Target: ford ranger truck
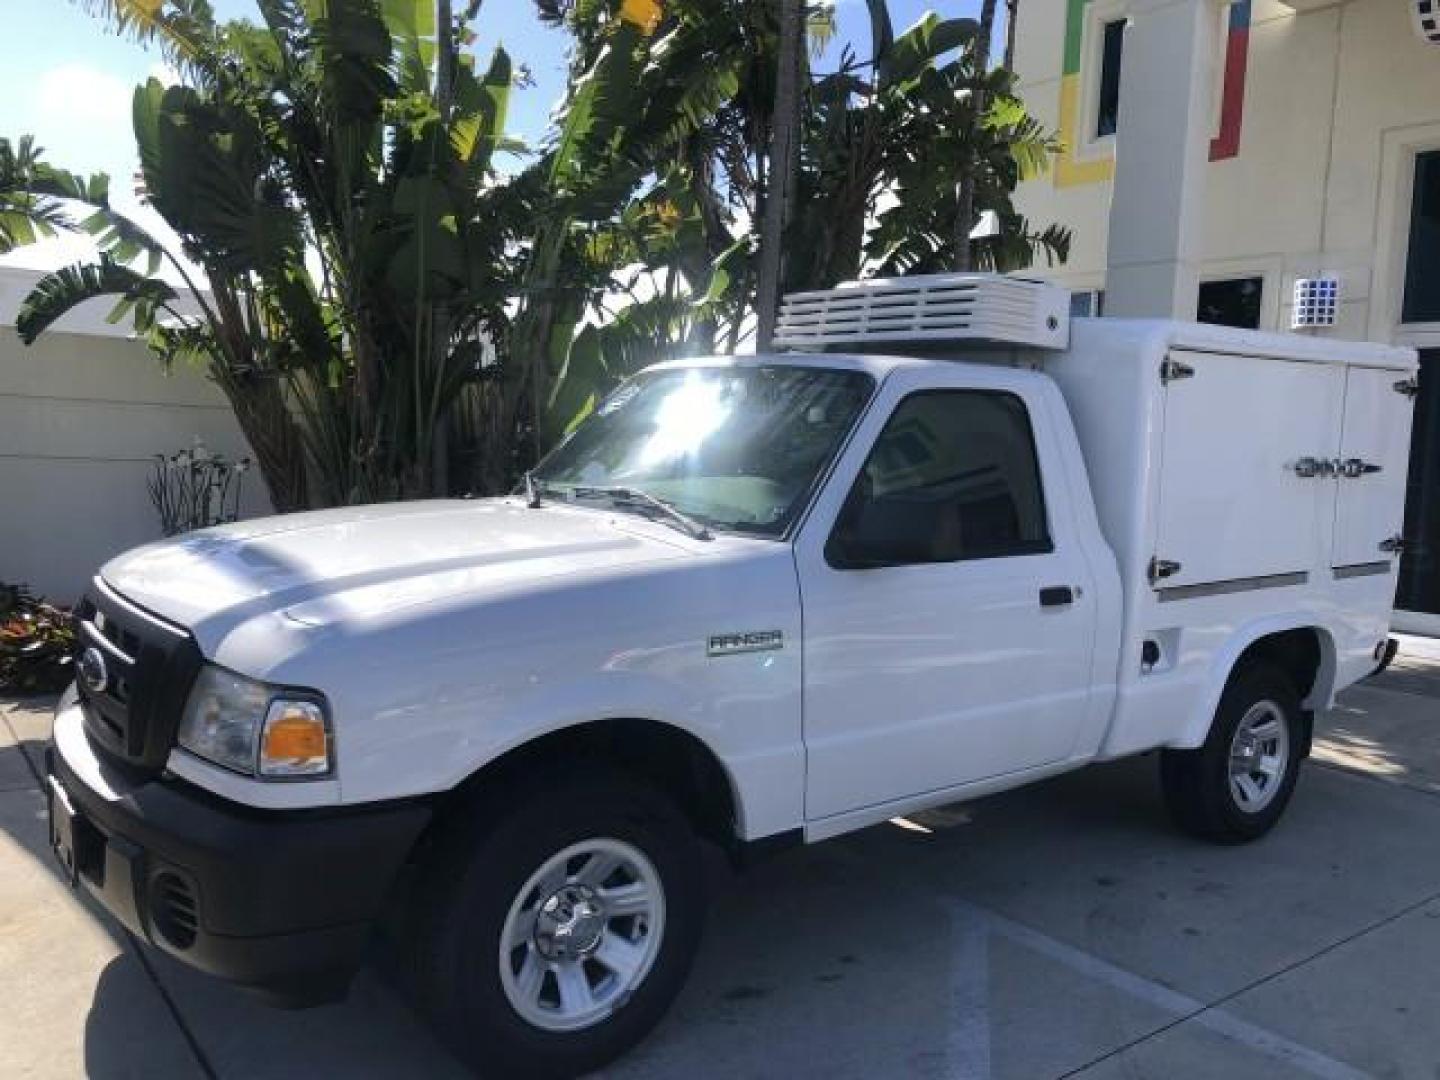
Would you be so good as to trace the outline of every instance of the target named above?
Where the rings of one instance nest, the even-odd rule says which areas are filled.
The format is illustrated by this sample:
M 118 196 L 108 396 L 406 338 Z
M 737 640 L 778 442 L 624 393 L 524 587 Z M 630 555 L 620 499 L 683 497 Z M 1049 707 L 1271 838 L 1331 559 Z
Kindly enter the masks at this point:
M 233 524 L 139 548 L 103 566 L 79 607 L 78 681 L 59 703 L 48 759 L 52 842 L 65 872 L 138 937 L 200 970 L 293 1004 L 341 995 L 383 925 L 397 930 L 415 1003 L 458 1056 L 483 1075 L 572 1075 L 600 1066 L 643 1038 L 677 994 L 695 953 L 707 900 L 702 845 L 736 853 L 835 836 L 920 809 L 1008 789 L 1101 761 L 1157 751 L 1166 802 L 1182 829 L 1223 843 L 1255 839 L 1273 828 L 1293 796 L 1317 712 L 1385 659 L 1401 535 L 1416 356 L 1408 350 L 1166 322 L 1070 319 L 1064 291 L 1011 278 L 947 276 L 862 284 L 790 298 L 781 330 L 788 353 L 668 362 L 629 379 L 532 472 L 514 497 L 336 509 Z

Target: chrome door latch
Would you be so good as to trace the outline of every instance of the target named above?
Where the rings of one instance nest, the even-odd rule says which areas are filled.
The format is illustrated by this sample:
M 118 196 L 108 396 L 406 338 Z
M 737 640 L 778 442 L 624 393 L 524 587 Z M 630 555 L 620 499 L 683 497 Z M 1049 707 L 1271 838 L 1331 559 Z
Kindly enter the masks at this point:
M 1395 391 L 1409 398 L 1413 399 L 1417 397 L 1420 389 L 1418 378 L 1411 378 L 1397 382 L 1392 385 Z
M 1178 562 L 1159 559 L 1158 557 L 1151 560 L 1148 571 L 1149 579 L 1152 585 L 1176 575 L 1181 571 L 1183 565 Z
M 1194 367 L 1172 359 L 1168 359 L 1162 362 L 1160 369 L 1160 375 L 1162 383 L 1166 384 L 1183 379 L 1195 377 L 1195 371 Z
M 1330 459 L 1318 458 L 1307 456 L 1295 461 L 1291 467 L 1298 477 L 1306 479 L 1313 478 L 1329 478 L 1335 476 L 1337 463 Z
M 1347 478 L 1353 479 L 1382 472 L 1383 466 L 1366 462 L 1358 458 L 1353 458 L 1337 463 L 1337 472 Z
M 1406 549 L 1407 545 L 1403 536 L 1397 534 L 1379 543 L 1379 550 L 1392 555 L 1402 555 Z
M 1362 459 L 1354 458 L 1344 460 L 1308 457 L 1299 458 L 1290 468 L 1301 478 L 1344 478 L 1355 479 L 1382 472 L 1383 466 L 1367 462 Z

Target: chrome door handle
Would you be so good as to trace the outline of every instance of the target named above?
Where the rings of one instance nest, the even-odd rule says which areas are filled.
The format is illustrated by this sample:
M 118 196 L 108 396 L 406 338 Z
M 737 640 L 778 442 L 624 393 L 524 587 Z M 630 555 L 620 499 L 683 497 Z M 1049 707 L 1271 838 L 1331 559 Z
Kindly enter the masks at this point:
M 1340 463 L 1337 471 L 1345 477 L 1353 479 L 1368 475 L 1379 473 L 1383 471 L 1383 466 L 1366 462 L 1358 458 L 1352 458 Z
M 1323 459 L 1307 456 L 1296 461 L 1291 467 L 1298 477 L 1305 479 L 1331 475 L 1334 468 L 1333 462 Z

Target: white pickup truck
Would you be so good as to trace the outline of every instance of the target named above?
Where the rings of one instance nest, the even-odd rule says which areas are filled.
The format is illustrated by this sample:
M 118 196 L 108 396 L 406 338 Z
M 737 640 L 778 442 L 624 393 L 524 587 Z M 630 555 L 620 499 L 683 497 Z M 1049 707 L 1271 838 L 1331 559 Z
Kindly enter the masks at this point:
M 104 566 L 79 609 L 79 681 L 59 705 L 49 757 L 52 840 L 66 871 L 137 935 L 198 968 L 293 1003 L 342 993 L 382 921 L 401 930 L 418 1005 L 465 1061 L 489 1075 L 568 1075 L 601 1065 L 643 1037 L 678 991 L 696 948 L 706 901 L 700 843 L 739 854 L 788 841 L 816 842 L 928 806 L 985 795 L 1096 762 L 1158 750 L 1165 797 L 1183 829 L 1226 843 L 1269 831 L 1289 803 L 1318 709 L 1387 660 L 1416 362 L 1408 350 L 1163 322 L 1070 319 L 1064 291 L 1014 279 L 944 276 L 859 285 L 791 298 L 782 326 L 788 354 L 666 363 L 630 379 L 533 472 L 517 497 L 342 509 L 237 524 L 138 549 Z

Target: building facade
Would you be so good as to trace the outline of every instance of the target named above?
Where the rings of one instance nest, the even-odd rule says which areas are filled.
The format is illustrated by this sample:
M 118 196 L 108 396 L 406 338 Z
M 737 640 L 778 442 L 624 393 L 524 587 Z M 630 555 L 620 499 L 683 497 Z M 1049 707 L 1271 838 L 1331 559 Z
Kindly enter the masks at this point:
M 1060 133 L 1066 147 L 1050 174 L 1022 187 L 1018 207 L 1036 223 L 1060 222 L 1074 230 L 1069 262 L 1047 274 L 1074 289 L 1078 312 L 1194 318 L 1234 325 L 1311 334 L 1413 345 L 1422 355 L 1397 626 L 1440 633 L 1440 0 L 1021 0 L 1014 59 L 1025 101 L 1044 122 Z

